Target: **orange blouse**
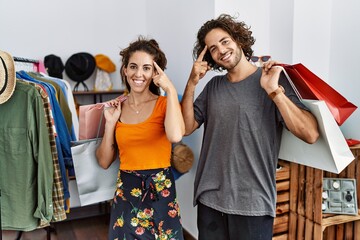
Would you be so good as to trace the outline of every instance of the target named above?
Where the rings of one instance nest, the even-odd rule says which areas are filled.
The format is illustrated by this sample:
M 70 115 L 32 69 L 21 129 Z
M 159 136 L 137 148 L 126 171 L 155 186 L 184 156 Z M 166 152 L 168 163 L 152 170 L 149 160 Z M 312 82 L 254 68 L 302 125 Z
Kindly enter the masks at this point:
M 120 122 L 117 122 L 116 129 L 116 141 L 119 149 L 120 165 L 120 170 L 143 170 L 170 167 L 171 148 L 171 144 L 167 138 L 164 125 L 166 110 L 167 99 L 163 96 L 159 96 L 152 114 L 148 119 L 141 123 L 135 124 L 128 124 Z

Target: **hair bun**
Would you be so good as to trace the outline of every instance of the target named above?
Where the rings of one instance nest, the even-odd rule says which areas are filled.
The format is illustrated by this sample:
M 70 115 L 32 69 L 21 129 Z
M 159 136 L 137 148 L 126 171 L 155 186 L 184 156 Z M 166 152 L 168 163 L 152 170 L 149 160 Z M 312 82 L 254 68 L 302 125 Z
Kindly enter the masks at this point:
M 157 47 L 158 49 L 159 47 L 159 46 L 158 42 L 154 39 L 150 39 L 149 42 L 151 44 Z

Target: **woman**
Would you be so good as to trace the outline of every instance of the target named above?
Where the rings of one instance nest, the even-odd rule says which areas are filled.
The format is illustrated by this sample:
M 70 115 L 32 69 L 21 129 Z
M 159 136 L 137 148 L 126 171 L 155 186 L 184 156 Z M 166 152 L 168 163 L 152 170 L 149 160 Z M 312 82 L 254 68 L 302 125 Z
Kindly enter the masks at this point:
M 179 208 L 176 197 L 174 178 L 170 169 L 171 143 L 180 142 L 183 136 L 185 129 L 177 93 L 175 87 L 163 71 L 167 62 L 165 55 L 159 47 L 158 43 L 153 39 L 148 40 L 143 37 L 140 37 L 119 53 L 122 57 L 121 76 L 129 93 L 125 101 L 113 100 L 109 102 L 112 107 L 107 109 L 104 114 L 106 119 L 105 132 L 101 143 L 96 153 L 99 164 L 104 168 L 108 168 L 114 160 L 118 151 L 121 161 L 116 190 L 111 209 L 109 232 L 109 239 L 183 239 Z M 166 96 L 160 96 L 160 87 L 165 91 Z

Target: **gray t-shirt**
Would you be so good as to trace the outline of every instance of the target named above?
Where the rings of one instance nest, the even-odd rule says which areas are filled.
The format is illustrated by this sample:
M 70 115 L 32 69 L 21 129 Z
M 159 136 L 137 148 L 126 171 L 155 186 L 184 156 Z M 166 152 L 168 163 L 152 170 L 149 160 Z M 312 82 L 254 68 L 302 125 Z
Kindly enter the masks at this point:
M 269 215 L 275 217 L 276 197 L 276 168 L 283 124 L 283 120 L 274 102 L 268 98 L 267 94 L 260 84 L 261 70 L 260 68 L 247 78 L 239 82 L 233 83 L 229 82 L 226 75 L 212 77 L 194 103 L 195 118 L 199 125 L 204 124 L 204 133 L 201 151 L 195 180 L 194 197 L 194 205 L 199 201 L 205 205 L 225 213 L 252 216 L 258 216 Z M 306 109 L 299 100 L 285 77 L 282 73 L 279 82 L 286 89 L 286 95 L 299 107 Z

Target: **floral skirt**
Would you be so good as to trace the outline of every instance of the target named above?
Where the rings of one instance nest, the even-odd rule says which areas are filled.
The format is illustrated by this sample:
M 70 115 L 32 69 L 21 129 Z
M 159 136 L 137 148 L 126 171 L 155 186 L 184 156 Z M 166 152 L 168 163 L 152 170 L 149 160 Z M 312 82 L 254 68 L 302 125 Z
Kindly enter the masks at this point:
M 160 240 L 166 239 L 171 240 L 183 240 L 183 235 L 179 207 L 176 197 L 175 181 L 172 172 L 169 168 L 161 169 L 134 171 L 119 171 L 117 182 L 117 187 L 111 208 L 111 213 L 109 231 L 109 240 L 138 240 L 143 239 L 149 240 L 153 239 Z

